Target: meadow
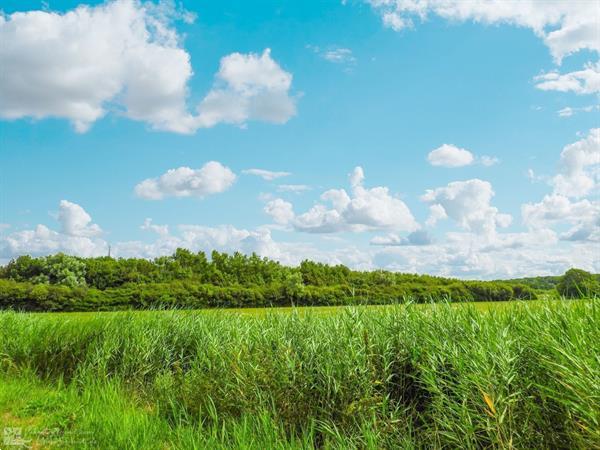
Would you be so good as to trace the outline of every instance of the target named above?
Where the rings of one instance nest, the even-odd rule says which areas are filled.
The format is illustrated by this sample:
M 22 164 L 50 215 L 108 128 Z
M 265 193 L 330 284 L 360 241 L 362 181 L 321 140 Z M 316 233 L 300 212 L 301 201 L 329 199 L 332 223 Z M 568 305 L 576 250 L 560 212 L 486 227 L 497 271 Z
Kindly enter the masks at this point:
M 597 299 L 450 305 L 446 304 L 265 310 L 261 309 L 194 311 L 132 311 L 97 313 L 0 313 L 0 423 L 9 442 L 40 448 L 188 449 L 243 448 L 261 449 L 290 448 L 372 449 L 391 448 L 538 448 L 590 449 L 600 447 L 600 308 Z

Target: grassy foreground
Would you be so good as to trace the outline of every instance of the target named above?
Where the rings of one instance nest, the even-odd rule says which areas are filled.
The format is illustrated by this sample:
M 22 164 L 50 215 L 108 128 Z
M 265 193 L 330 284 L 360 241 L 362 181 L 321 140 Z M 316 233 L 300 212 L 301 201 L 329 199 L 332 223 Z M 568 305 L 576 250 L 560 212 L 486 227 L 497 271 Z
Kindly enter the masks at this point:
M 596 301 L 575 302 L 546 302 L 480 311 L 468 306 L 347 308 L 338 314 L 286 314 L 244 315 L 233 313 L 195 314 L 169 311 L 93 314 L 42 314 L 0 313 L 0 426 L 5 428 L 4 443 L 24 443 L 35 448 L 113 448 L 117 449 L 214 448 L 444 448 L 600 448 L 600 308 Z

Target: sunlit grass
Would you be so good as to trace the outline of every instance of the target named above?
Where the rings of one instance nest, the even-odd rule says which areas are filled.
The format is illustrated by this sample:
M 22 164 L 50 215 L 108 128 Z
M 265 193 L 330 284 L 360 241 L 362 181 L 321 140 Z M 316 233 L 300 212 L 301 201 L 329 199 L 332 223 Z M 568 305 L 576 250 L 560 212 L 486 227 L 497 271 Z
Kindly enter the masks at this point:
M 381 307 L 216 310 L 202 311 L 146 311 L 52 314 L 0 312 L 0 426 L 21 428 L 32 446 L 66 448 L 363 448 L 594 448 L 600 446 L 600 311 L 596 300 L 447 305 L 405 305 Z
M 191 310 L 187 309 L 150 310 L 108 311 L 94 312 L 90 311 L 80 312 L 63 312 L 59 313 L 49 312 L 33 313 L 59 318 L 87 318 L 100 315 L 104 316 L 130 314 L 153 314 L 162 312 L 172 314 L 204 314 L 254 316 L 262 317 L 273 314 L 323 315 L 338 314 L 351 310 L 360 311 L 368 310 L 381 311 L 406 307 L 425 309 L 450 307 L 455 308 L 472 308 L 478 311 L 499 310 L 509 308 L 547 306 L 562 305 L 564 301 L 554 298 L 536 300 L 522 300 L 487 302 L 448 302 L 438 301 L 430 303 L 412 303 L 385 305 L 322 306 L 313 306 L 263 307 L 231 308 L 211 308 Z M 571 305 L 589 300 L 569 300 Z

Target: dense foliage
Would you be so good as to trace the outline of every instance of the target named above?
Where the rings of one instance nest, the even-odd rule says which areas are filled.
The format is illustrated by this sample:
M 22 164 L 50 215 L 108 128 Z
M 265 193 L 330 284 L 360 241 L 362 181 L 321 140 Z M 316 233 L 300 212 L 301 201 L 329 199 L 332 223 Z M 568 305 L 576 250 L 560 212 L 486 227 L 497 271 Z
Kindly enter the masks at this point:
M 536 291 L 521 283 L 468 281 L 423 275 L 408 274 L 385 271 L 354 271 L 342 265 L 333 266 L 304 260 L 298 267 L 289 267 L 256 255 L 228 254 L 213 251 L 209 259 L 203 252 L 195 253 L 179 248 L 173 255 L 149 260 L 136 258 L 116 259 L 108 257 L 82 258 L 61 254 L 37 258 L 22 256 L 12 261 L 0 270 L 0 307 L 39 311 L 67 311 L 158 308 L 173 307 L 177 308 L 340 305 L 357 304 L 391 304 L 409 300 L 420 303 L 443 300 L 454 301 L 503 301 L 515 299 L 536 299 Z
M 569 298 L 575 298 L 600 296 L 600 283 L 596 277 L 585 271 L 578 269 L 569 269 L 561 279 L 556 288 L 560 295 Z
M 505 282 L 512 283 L 517 283 L 522 284 L 534 289 L 539 290 L 551 290 L 558 289 L 558 285 L 562 282 L 564 276 L 538 276 L 536 277 L 528 277 L 516 279 L 504 280 Z M 590 274 L 593 279 L 600 284 L 600 274 Z
M 356 449 L 441 448 L 592 449 L 600 447 L 600 309 L 594 300 L 569 302 L 530 302 L 479 312 L 472 306 L 418 305 L 343 310 L 337 313 L 304 315 L 275 313 L 260 317 L 217 311 L 198 312 L 164 311 L 78 314 L 73 315 L 0 313 L 0 416 L 7 427 L 22 427 L 31 448 L 206 449 Z M 40 434 L 27 434 L 35 427 L 55 431 L 53 445 L 40 445 Z M 74 436 L 84 441 L 69 447 L 64 440 Z

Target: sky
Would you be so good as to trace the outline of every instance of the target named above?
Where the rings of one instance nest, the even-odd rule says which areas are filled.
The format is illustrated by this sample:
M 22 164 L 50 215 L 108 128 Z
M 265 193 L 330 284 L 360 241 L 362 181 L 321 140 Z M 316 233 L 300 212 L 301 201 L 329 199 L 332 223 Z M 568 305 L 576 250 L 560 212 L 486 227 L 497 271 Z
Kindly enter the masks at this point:
M 571 267 L 600 272 L 600 96 L 600 1 L 424 0 L 193 2 L 115 0 L 103 2 L 4 0 L 0 24 L 0 264 L 24 254 L 44 255 L 58 252 L 86 256 L 112 256 L 151 258 L 172 253 L 178 246 L 197 251 L 253 252 L 292 265 L 308 259 L 365 270 L 380 269 L 466 278 L 489 279 L 560 274 Z

